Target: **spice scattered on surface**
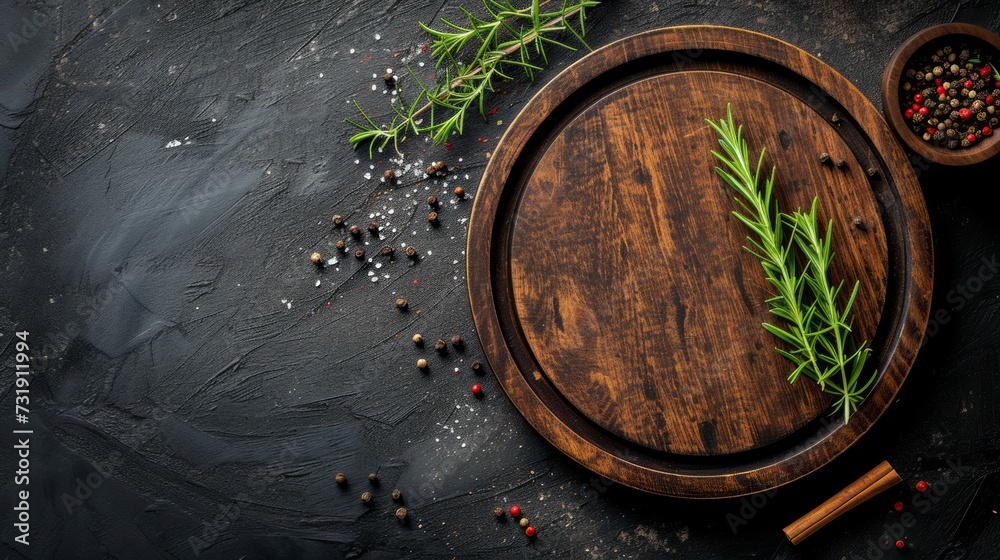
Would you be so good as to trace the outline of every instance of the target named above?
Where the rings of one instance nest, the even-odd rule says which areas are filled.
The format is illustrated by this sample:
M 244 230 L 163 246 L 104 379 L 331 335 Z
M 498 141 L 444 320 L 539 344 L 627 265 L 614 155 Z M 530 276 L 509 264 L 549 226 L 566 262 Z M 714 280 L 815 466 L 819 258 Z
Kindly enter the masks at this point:
M 842 158 L 838 158 L 835 163 L 836 167 L 841 168 L 845 167 L 846 165 L 846 161 Z
M 384 74 L 383 79 L 387 87 L 394 88 L 396 85 L 397 80 L 395 75 L 388 72 Z
M 928 483 L 922 480 L 916 483 L 915 488 L 917 491 L 922 493 L 926 491 L 929 487 Z
M 373 472 L 368 475 L 368 480 L 373 483 L 376 483 L 378 480 L 378 474 Z
M 322 267 L 323 263 L 322 255 L 318 252 L 313 252 L 310 257 L 310 261 L 314 264 L 318 266 Z
M 338 240 L 336 243 L 336 248 L 341 252 L 345 252 L 346 250 L 346 243 L 342 240 Z
M 479 397 L 481 396 L 483 391 L 481 385 L 477 384 L 473 384 L 471 388 L 471 391 L 474 396 Z
M 505 514 L 504 509 L 501 507 L 495 507 L 493 511 L 494 516 L 499 519 L 499 518 L 503 518 Z
M 509 511 L 511 516 L 515 517 L 519 517 L 521 514 L 521 509 L 518 505 L 514 505 L 510 507 Z
M 413 335 L 411 339 L 414 344 L 421 345 L 423 344 L 423 338 L 421 334 L 417 333 Z
M 831 158 L 829 154 L 825 152 L 820 154 L 819 159 L 819 160 L 821 164 L 825 164 L 829 163 Z
M 399 501 L 402 497 L 401 491 L 398 489 L 393 489 L 391 493 L 391 499 L 395 501 Z
M 383 177 L 387 183 L 394 183 L 397 178 L 393 170 L 392 169 L 388 169 L 383 173 Z
M 453 190 L 453 194 L 458 198 L 463 200 L 465 196 L 465 192 L 463 187 L 459 186 Z
M 451 339 L 451 344 L 457 349 L 462 347 L 464 343 L 461 337 L 462 336 L 455 334 Z
M 438 220 L 438 213 L 433 211 L 428 214 L 427 218 L 428 222 L 432 223 L 436 223 Z
M 417 250 L 412 246 L 408 246 L 405 250 L 405 252 L 406 256 L 412 259 L 413 259 L 418 256 L 417 255 Z
M 446 350 L 447 348 L 447 343 L 441 339 L 438 339 L 436 342 L 434 347 L 436 351 L 442 352 Z
M 434 176 L 440 173 L 447 173 L 447 165 L 442 161 L 434 162 L 425 170 L 427 175 Z
M 371 502 L 372 498 L 372 494 L 370 492 L 366 491 L 361 494 L 361 500 L 363 503 L 367 503 Z
M 349 228 L 349 232 L 352 236 L 356 237 L 360 236 L 361 230 L 360 232 L 360 228 L 356 225 L 351 225 Z
M 434 208 L 436 208 L 439 204 L 439 202 L 436 196 L 432 195 L 430 195 L 427 199 L 427 203 L 429 207 Z
M 341 215 L 337 214 L 332 217 L 332 221 L 335 227 L 340 228 L 344 226 L 344 224 L 343 219 Z
M 481 373 L 482 368 L 482 364 L 479 362 L 474 362 L 471 367 L 474 373 Z
M 356 259 L 360 260 L 364 259 L 365 253 L 366 252 L 362 249 L 357 249 L 354 254 Z
M 897 549 L 901 549 L 905 548 L 906 544 L 904 540 L 900 539 L 895 542 L 895 546 Z
M 395 306 L 399 309 L 404 310 L 408 308 L 408 302 L 406 299 L 402 298 L 397 298 L 395 302 Z
M 380 250 L 380 255 L 385 256 L 390 256 L 394 254 L 394 249 L 391 245 L 387 245 Z
M 524 528 L 527 528 L 530 524 L 528 518 L 524 517 L 522 517 L 519 522 L 519 525 Z
M 378 224 L 374 221 L 373 221 L 368 225 L 367 229 L 370 234 L 378 236 L 379 230 Z
M 343 473 L 337 473 L 335 476 L 335 482 L 340 485 L 346 484 L 347 480 L 346 475 Z
M 426 369 L 428 366 L 427 360 L 423 358 L 421 358 L 417 360 L 416 364 L 419 369 Z
M 535 537 L 536 533 L 536 529 L 532 526 L 530 526 L 525 529 L 525 535 L 530 538 L 531 538 Z
M 396 509 L 395 514 L 396 518 L 401 521 L 405 519 L 406 518 L 408 513 L 406 509 L 402 507 Z
M 900 501 L 898 501 L 893 505 L 893 509 L 898 512 L 902 511 L 904 508 L 904 503 Z

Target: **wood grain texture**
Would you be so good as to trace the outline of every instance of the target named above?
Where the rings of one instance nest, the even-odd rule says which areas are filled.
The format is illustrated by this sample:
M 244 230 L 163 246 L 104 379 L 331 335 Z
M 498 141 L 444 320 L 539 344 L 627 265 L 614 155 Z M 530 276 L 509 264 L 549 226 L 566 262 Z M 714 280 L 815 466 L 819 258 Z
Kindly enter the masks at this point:
M 521 113 L 496 150 L 485 173 L 471 222 L 467 262 L 471 303 L 478 333 L 500 383 L 520 411 L 543 436 L 581 464 L 608 478 L 649 492 L 686 497 L 736 496 L 781 485 L 815 470 L 849 447 L 887 407 L 915 357 L 927 318 L 933 268 L 927 214 L 913 172 L 875 108 L 831 68 L 794 47 L 755 33 L 716 27 L 679 27 L 646 33 L 608 45 L 570 67 L 541 91 Z M 774 343 L 758 325 L 769 318 L 763 301 L 770 295 L 756 260 L 741 249 L 747 232 L 731 216 L 732 196 L 712 172 L 715 138 L 702 118 L 722 116 L 729 101 L 755 147 L 768 146 L 778 167 L 778 200 L 789 211 L 819 196 L 825 218 L 835 221 L 836 277 L 861 281 L 856 327 L 861 338 L 871 340 L 882 377 L 849 426 L 828 418 L 826 397 L 809 383 L 786 384 L 790 367 L 773 352 Z M 846 160 L 844 168 L 819 163 L 821 151 Z
M 906 65 L 913 56 L 924 47 L 939 48 L 945 44 L 960 43 L 964 41 L 975 40 L 991 46 L 1000 53 L 1000 37 L 986 29 L 975 25 L 964 23 L 946 23 L 924 29 L 910 37 L 899 46 L 890 57 L 882 78 L 881 93 L 883 111 L 891 127 L 896 134 L 909 148 L 920 156 L 932 162 L 951 166 L 968 165 L 978 163 L 995 156 L 1000 150 L 1000 134 L 984 139 L 977 144 L 968 148 L 954 150 L 925 141 L 912 131 L 900 111 L 900 84 Z

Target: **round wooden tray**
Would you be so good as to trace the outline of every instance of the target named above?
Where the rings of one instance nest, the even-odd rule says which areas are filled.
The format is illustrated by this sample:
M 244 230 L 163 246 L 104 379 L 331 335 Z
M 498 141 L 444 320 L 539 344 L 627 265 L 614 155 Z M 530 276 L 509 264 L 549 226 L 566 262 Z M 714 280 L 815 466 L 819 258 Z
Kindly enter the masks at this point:
M 800 49 L 764 35 L 731 28 L 695 26 L 662 29 L 627 38 L 593 52 L 565 70 L 538 93 L 515 120 L 491 156 L 476 199 L 469 235 L 467 265 L 471 305 L 478 333 L 501 386 L 525 418 L 552 444 L 587 468 L 614 481 L 653 493 L 690 498 L 729 497 L 766 490 L 799 478 L 829 462 L 863 435 L 892 401 L 918 352 L 929 312 L 933 267 L 929 221 L 919 186 L 903 152 L 872 104 L 841 75 Z M 785 211 L 807 206 L 818 195 L 824 220 L 834 220 L 835 277 L 860 281 L 854 331 L 871 344 L 880 379 L 849 424 L 827 414 L 830 402 L 808 379 L 788 385 L 789 363 L 774 352 L 775 341 L 759 325 L 770 319 L 764 300 L 771 295 L 757 260 L 743 249 L 746 231 L 730 214 L 736 204 L 713 170 L 717 138 L 703 119 L 723 117 L 729 102 L 756 152 L 767 146 L 767 165 L 777 164 L 776 198 Z M 842 167 L 818 161 L 823 151 L 846 162 Z

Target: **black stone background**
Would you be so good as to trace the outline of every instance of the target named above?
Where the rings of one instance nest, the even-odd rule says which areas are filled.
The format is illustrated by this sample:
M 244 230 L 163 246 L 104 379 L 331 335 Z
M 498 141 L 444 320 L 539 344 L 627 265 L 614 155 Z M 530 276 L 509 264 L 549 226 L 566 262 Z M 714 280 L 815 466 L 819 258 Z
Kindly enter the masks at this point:
M 933 332 L 897 401 L 869 434 L 841 458 L 800 482 L 747 501 L 694 502 L 656 498 L 604 483 L 565 458 L 530 429 L 488 374 L 476 378 L 469 365 L 482 357 L 467 302 L 463 250 L 472 200 L 444 205 L 441 228 L 427 227 L 422 200 L 435 185 L 409 178 L 392 190 L 378 180 L 388 154 L 377 155 L 374 169 L 346 143 L 354 98 L 380 118 L 387 113 L 381 73 L 430 60 L 416 22 L 459 17 L 460 1 L 118 0 L 28 2 L 1 0 L 0 5 L 0 171 L 0 298 L 0 353 L 3 370 L 2 536 L 5 558 L 67 559 L 444 558 L 850 558 L 992 559 L 1000 548 L 997 393 L 1000 280 L 980 272 L 982 259 L 996 259 L 1000 228 L 994 204 L 999 164 L 919 170 L 935 233 L 936 271 Z M 588 39 L 594 48 L 639 31 L 677 24 L 725 24 L 769 33 L 822 58 L 858 86 L 878 106 L 880 74 L 892 50 L 911 33 L 940 22 L 965 20 L 1000 32 L 1000 4 L 992 1 L 610 1 L 592 11 Z M 490 148 L 538 87 L 520 80 L 489 100 L 490 123 L 472 117 L 448 150 L 416 140 L 407 144 L 405 163 L 462 162 L 455 184 L 474 194 Z M 13 331 L 30 330 L 34 371 L 31 412 L 30 548 L 13 543 Z M 366 225 L 370 214 L 391 210 L 386 241 L 414 243 L 424 256 L 416 266 L 400 258 L 378 269 L 375 284 L 352 258 L 319 274 L 307 260 L 313 249 L 333 256 L 332 213 Z M 885 458 L 899 470 L 906 483 L 856 509 L 797 548 L 785 543 L 781 528 Z M 900 519 L 889 508 L 898 499 L 915 515 L 904 553 L 873 547 Z M 462 333 L 467 349 L 440 357 L 414 349 L 408 338 L 417 330 L 430 339 Z M 493 520 L 493 506 L 519 503 L 540 533 L 530 542 L 513 523 Z M 552 66 L 537 77 L 542 84 L 581 54 L 551 50 Z M 409 524 L 397 524 L 388 492 L 400 487 L 410 512 Z M 358 500 L 373 469 L 383 481 L 370 508 Z M 936 497 L 914 505 L 913 483 L 928 480 Z M 421 354 L 432 361 L 428 376 L 413 367 Z M 405 315 L 392 305 L 399 294 L 413 302 Z M 348 489 L 332 483 L 337 470 L 349 475 Z M 482 401 L 470 396 L 473 381 L 486 388 Z

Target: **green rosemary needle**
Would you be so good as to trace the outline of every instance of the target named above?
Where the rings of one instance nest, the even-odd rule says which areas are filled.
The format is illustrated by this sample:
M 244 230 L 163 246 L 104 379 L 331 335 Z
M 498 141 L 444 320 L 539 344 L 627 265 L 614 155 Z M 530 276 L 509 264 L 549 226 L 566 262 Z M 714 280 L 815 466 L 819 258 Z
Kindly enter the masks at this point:
M 508 0 L 481 0 L 488 16 L 482 19 L 463 7 L 461 11 L 469 23 L 461 24 L 442 19 L 445 29 L 438 30 L 421 23 L 420 27 L 432 37 L 431 53 L 442 79 L 431 88 L 425 87 L 412 71 L 408 69 L 417 89 L 416 95 L 407 103 L 399 90 L 399 105 L 392 104 L 393 119 L 386 125 L 380 125 L 371 118 L 358 103 L 354 102 L 361 116 L 360 120 L 345 120 L 359 130 L 350 139 L 353 148 L 368 144 L 370 158 L 376 148 L 383 149 L 391 143 L 398 154 L 400 144 L 411 132 L 416 135 L 428 134 L 436 145 L 444 144 L 453 133 L 462 134 L 467 113 L 474 106 L 486 120 L 485 100 L 487 95 L 495 90 L 496 81 L 512 79 L 506 69 L 510 67 L 521 68 L 531 81 L 542 67 L 532 61 L 532 51 L 547 64 L 546 45 L 554 45 L 574 51 L 573 47 L 554 38 L 557 33 L 570 32 L 584 47 L 585 18 L 586 10 L 599 4 L 597 0 L 561 1 L 556 9 L 543 11 L 543 6 L 551 0 L 533 0 L 530 6 L 518 9 Z M 458 59 L 462 50 L 472 50 L 470 62 L 462 63 Z M 570 23 L 573 19 L 578 19 L 578 29 Z
M 711 152 L 722 165 L 715 171 L 735 193 L 739 209 L 732 213 L 750 232 L 746 249 L 758 258 L 775 295 L 766 300 L 771 314 L 783 321 L 785 327 L 763 322 L 762 327 L 785 344 L 787 348 L 775 348 L 779 354 L 792 362 L 795 367 L 787 379 L 793 384 L 802 374 L 815 381 L 823 391 L 834 396 L 833 413 L 842 413 L 846 423 L 864 398 L 864 394 L 878 376 L 874 372 L 863 386 L 858 386 L 870 349 L 864 344 L 855 350 L 850 324 L 850 314 L 858 289 L 857 282 L 843 311 L 838 311 L 837 302 L 843 282 L 835 288 L 829 284 L 829 270 L 834 255 L 831 248 L 832 222 L 827 228 L 825 236 L 821 236 L 816 199 L 809 212 L 782 213 L 773 197 L 775 172 L 774 166 L 760 187 L 766 149 L 762 149 L 754 164 L 742 128 L 734 124 L 731 108 L 727 106 L 726 118 L 717 122 L 706 120 L 718 135 L 721 152 Z M 798 264 L 800 258 L 806 263 L 799 271 Z

